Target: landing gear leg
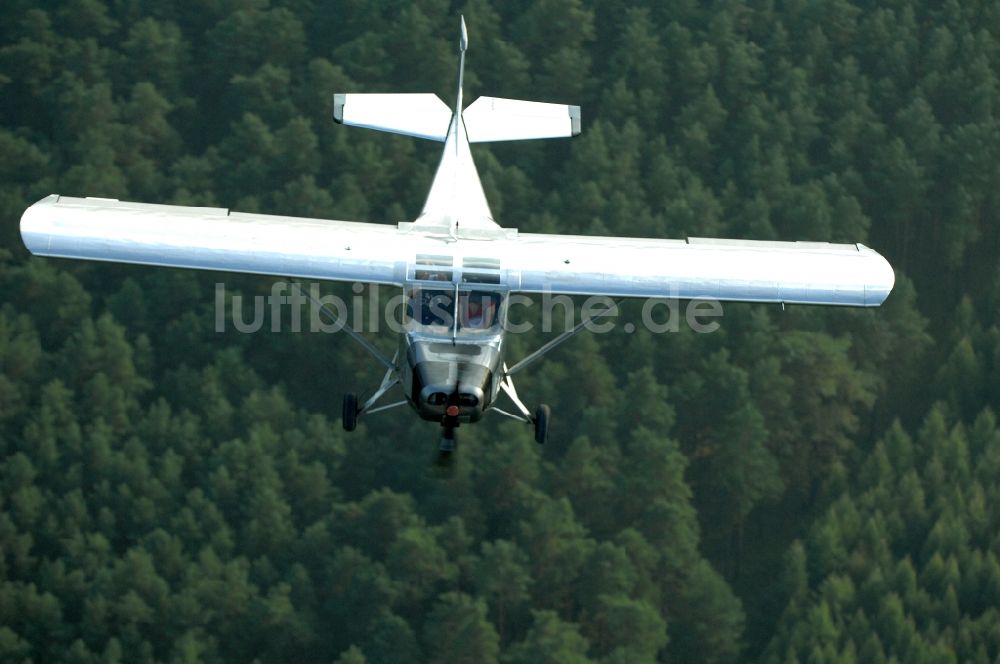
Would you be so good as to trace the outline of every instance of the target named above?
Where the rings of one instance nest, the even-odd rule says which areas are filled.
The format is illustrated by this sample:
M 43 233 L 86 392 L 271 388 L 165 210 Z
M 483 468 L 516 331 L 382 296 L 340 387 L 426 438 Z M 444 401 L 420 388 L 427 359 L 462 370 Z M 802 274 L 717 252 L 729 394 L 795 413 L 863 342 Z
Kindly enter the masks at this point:
M 519 398 L 515 389 L 511 375 L 512 371 L 508 370 L 504 363 L 504 376 L 500 383 L 500 387 L 508 396 L 517 409 L 519 413 L 511 413 L 494 406 L 493 410 L 509 418 L 533 425 L 534 429 L 534 438 L 538 444 L 544 444 L 547 440 L 549 423 L 551 416 L 551 410 L 548 405 L 543 404 L 538 406 L 533 415 Z
M 363 414 L 370 414 L 407 404 L 405 400 L 398 401 L 387 405 L 375 406 L 379 399 L 400 381 L 397 371 L 394 367 L 390 367 L 386 371 L 380 385 L 373 395 L 360 405 L 357 395 L 353 393 L 345 394 L 343 399 L 342 420 L 343 428 L 349 432 L 355 430 L 359 417 Z M 393 361 L 397 360 L 395 355 Z

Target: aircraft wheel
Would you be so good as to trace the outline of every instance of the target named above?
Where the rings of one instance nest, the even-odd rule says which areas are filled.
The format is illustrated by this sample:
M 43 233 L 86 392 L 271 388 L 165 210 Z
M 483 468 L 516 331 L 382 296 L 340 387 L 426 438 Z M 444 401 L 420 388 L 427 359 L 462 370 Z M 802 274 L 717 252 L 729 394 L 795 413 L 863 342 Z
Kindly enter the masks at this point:
M 544 444 L 547 439 L 550 416 L 550 410 L 549 406 L 543 404 L 538 407 L 535 412 L 534 422 L 535 434 L 535 439 L 538 444 Z
M 349 393 L 344 395 L 342 413 L 342 424 L 344 429 L 349 432 L 354 431 L 357 425 L 358 413 L 357 398 L 354 393 Z

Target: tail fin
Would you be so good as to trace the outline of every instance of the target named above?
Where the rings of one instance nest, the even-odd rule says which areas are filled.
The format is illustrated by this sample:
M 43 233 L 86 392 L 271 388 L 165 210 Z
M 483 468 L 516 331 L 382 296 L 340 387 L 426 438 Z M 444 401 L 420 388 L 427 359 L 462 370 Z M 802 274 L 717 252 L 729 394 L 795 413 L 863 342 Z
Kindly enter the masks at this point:
M 453 113 L 444 102 L 433 93 L 361 93 L 341 94 L 334 94 L 334 120 L 345 125 L 362 127 L 444 142 L 446 138 Z
M 581 130 L 580 106 L 576 106 L 488 97 L 479 97 L 462 113 L 469 140 L 473 143 L 498 141 L 569 137 L 578 135 Z

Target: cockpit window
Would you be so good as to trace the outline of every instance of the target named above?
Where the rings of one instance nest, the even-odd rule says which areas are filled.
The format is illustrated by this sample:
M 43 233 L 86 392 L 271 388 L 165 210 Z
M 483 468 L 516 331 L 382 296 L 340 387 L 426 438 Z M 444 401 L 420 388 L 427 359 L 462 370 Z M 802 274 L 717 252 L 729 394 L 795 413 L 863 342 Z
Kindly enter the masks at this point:
M 455 291 L 436 288 L 417 287 L 409 291 L 406 310 L 406 323 L 424 328 L 426 331 L 441 334 L 449 334 L 454 329 L 456 312 L 455 301 Z M 462 289 L 458 291 L 457 328 L 458 332 L 472 333 L 493 329 L 499 325 L 502 299 L 500 292 Z
M 413 289 L 407 305 L 407 319 L 424 326 L 440 326 L 451 328 L 454 322 L 454 290 L 425 289 Z
M 464 329 L 483 330 L 491 328 L 496 321 L 499 304 L 499 294 L 487 292 L 463 292 L 459 291 L 459 326 Z

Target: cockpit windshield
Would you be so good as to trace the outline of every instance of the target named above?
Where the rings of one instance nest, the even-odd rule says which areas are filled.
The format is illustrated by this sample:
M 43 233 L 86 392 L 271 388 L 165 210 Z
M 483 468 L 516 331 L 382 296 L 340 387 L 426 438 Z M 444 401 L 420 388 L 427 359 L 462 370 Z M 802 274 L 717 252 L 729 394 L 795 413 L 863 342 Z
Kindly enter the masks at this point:
M 451 334 L 456 327 L 456 290 L 436 287 L 412 287 L 408 293 L 406 312 L 406 324 L 434 334 Z M 502 298 L 501 293 L 495 291 L 461 289 L 457 290 L 457 332 L 469 334 L 492 330 L 499 327 Z

